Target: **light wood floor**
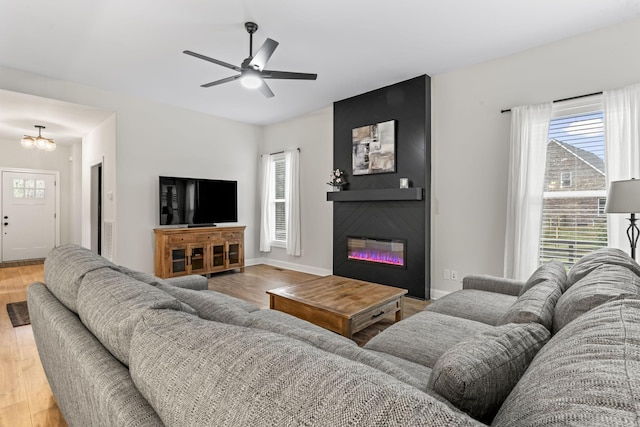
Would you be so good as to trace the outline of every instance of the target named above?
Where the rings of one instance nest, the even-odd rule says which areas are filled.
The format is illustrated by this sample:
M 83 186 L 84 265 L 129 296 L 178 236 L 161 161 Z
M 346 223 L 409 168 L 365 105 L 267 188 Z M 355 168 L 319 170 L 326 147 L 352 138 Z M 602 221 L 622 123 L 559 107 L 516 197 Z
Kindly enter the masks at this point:
M 26 289 L 32 282 L 43 281 L 43 265 L 0 268 L 0 427 L 41 426 L 67 426 L 58 408 L 47 381 L 38 355 L 30 325 L 13 328 L 6 309 L 6 303 L 26 301 Z
M 43 265 L 31 265 L 18 267 L 0 268 L 0 427 L 48 427 L 67 426 L 58 408 L 47 381 L 37 353 L 31 326 L 12 327 L 6 308 L 6 303 L 26 301 L 26 289 L 32 282 L 43 281 Z M 214 275 L 209 279 L 209 289 L 216 290 L 248 301 L 262 308 L 268 308 L 269 300 L 266 290 L 307 281 L 318 277 L 313 275 L 262 265 L 246 267 L 244 273 L 227 272 Z M 354 335 L 354 339 L 360 346 L 394 322 L 390 319 L 386 319 Z M 405 297 L 405 318 L 424 309 L 428 302 Z

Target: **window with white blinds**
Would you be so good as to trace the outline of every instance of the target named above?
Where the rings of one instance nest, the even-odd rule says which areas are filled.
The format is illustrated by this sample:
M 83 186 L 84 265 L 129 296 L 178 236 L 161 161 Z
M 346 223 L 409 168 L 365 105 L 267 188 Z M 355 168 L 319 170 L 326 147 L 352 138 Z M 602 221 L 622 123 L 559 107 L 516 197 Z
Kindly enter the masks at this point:
M 554 106 L 554 116 L 550 123 L 545 174 L 542 221 L 539 259 L 541 264 L 553 260 L 559 260 L 569 267 L 586 254 L 596 249 L 607 246 L 607 218 L 603 211 L 606 195 L 604 132 L 604 120 L 600 97 L 576 101 L 561 106 Z
M 275 213 L 274 218 L 275 218 L 274 231 L 272 234 L 276 243 L 286 243 L 287 239 L 287 235 L 286 231 L 287 227 L 286 220 L 286 193 L 285 189 L 286 175 L 286 161 L 284 155 L 278 156 L 273 159 L 274 164 L 274 168 L 273 168 L 275 176 L 274 183 L 275 187 L 273 193 L 274 196 L 273 201 Z

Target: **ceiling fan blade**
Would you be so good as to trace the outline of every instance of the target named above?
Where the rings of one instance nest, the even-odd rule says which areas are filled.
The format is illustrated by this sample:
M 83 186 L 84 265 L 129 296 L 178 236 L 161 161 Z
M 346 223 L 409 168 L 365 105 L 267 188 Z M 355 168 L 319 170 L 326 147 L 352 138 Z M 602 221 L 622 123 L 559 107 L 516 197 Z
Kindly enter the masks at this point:
M 260 92 L 267 98 L 270 98 L 274 96 L 274 94 L 269 87 L 265 81 L 263 81 L 261 85 L 259 87 Z
M 263 70 L 261 73 L 263 79 L 289 79 L 312 80 L 316 80 L 318 74 L 305 73 L 291 72 L 268 70 Z
M 210 87 L 233 81 L 241 77 L 241 73 L 237 75 L 226 78 L 212 82 L 205 84 L 201 85 L 201 87 L 206 88 Z
M 259 70 L 263 70 L 279 43 L 277 41 L 267 38 L 250 62 L 249 65 L 255 69 Z
M 241 71 L 240 67 L 235 66 L 231 64 L 212 58 L 203 55 L 187 50 L 186 50 L 182 52 L 193 57 L 194 57 L 220 65 L 224 67 L 232 69 L 239 72 Z

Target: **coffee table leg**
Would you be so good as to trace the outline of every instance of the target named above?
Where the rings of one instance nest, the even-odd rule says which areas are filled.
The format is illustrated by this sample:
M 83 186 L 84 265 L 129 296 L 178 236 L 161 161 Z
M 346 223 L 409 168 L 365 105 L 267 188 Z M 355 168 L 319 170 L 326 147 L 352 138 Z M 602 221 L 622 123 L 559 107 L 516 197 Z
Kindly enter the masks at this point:
M 351 319 L 342 319 L 341 331 L 341 335 L 342 335 L 350 339 L 352 339 L 353 334 L 352 331 Z
M 398 302 L 399 308 L 395 315 L 395 321 L 398 322 L 402 320 L 403 318 L 404 299 L 401 297 Z

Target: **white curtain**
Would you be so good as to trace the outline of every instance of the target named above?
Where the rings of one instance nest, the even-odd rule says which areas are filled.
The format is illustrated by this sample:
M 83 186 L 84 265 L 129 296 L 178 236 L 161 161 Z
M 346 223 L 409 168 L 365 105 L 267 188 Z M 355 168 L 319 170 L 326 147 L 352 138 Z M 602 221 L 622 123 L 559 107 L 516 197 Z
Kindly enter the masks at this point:
M 287 203 L 286 206 L 287 241 L 286 250 L 287 255 L 297 256 L 301 255 L 300 203 L 299 178 L 299 151 L 297 149 L 285 151 L 286 176 L 285 181 L 285 191 Z
M 545 167 L 549 128 L 552 108 L 552 102 L 544 104 L 512 108 L 510 144 L 510 156 L 508 182 L 507 216 L 505 240 L 504 275 L 510 278 L 525 280 L 538 266 L 539 241 L 541 225 Z
M 271 225 L 273 212 L 270 206 L 270 189 L 273 188 L 274 183 L 273 182 L 272 163 L 269 155 L 263 155 L 261 158 L 261 176 L 260 199 L 261 214 L 260 221 L 260 252 L 270 252 L 272 239 L 271 232 Z
M 640 179 L 640 83 L 627 87 L 603 92 L 605 131 L 605 163 L 607 181 L 627 180 L 633 178 Z M 625 251 L 629 251 L 629 242 L 625 232 L 628 226 L 627 215 L 617 214 L 611 214 L 607 217 L 609 246 L 621 249 Z

